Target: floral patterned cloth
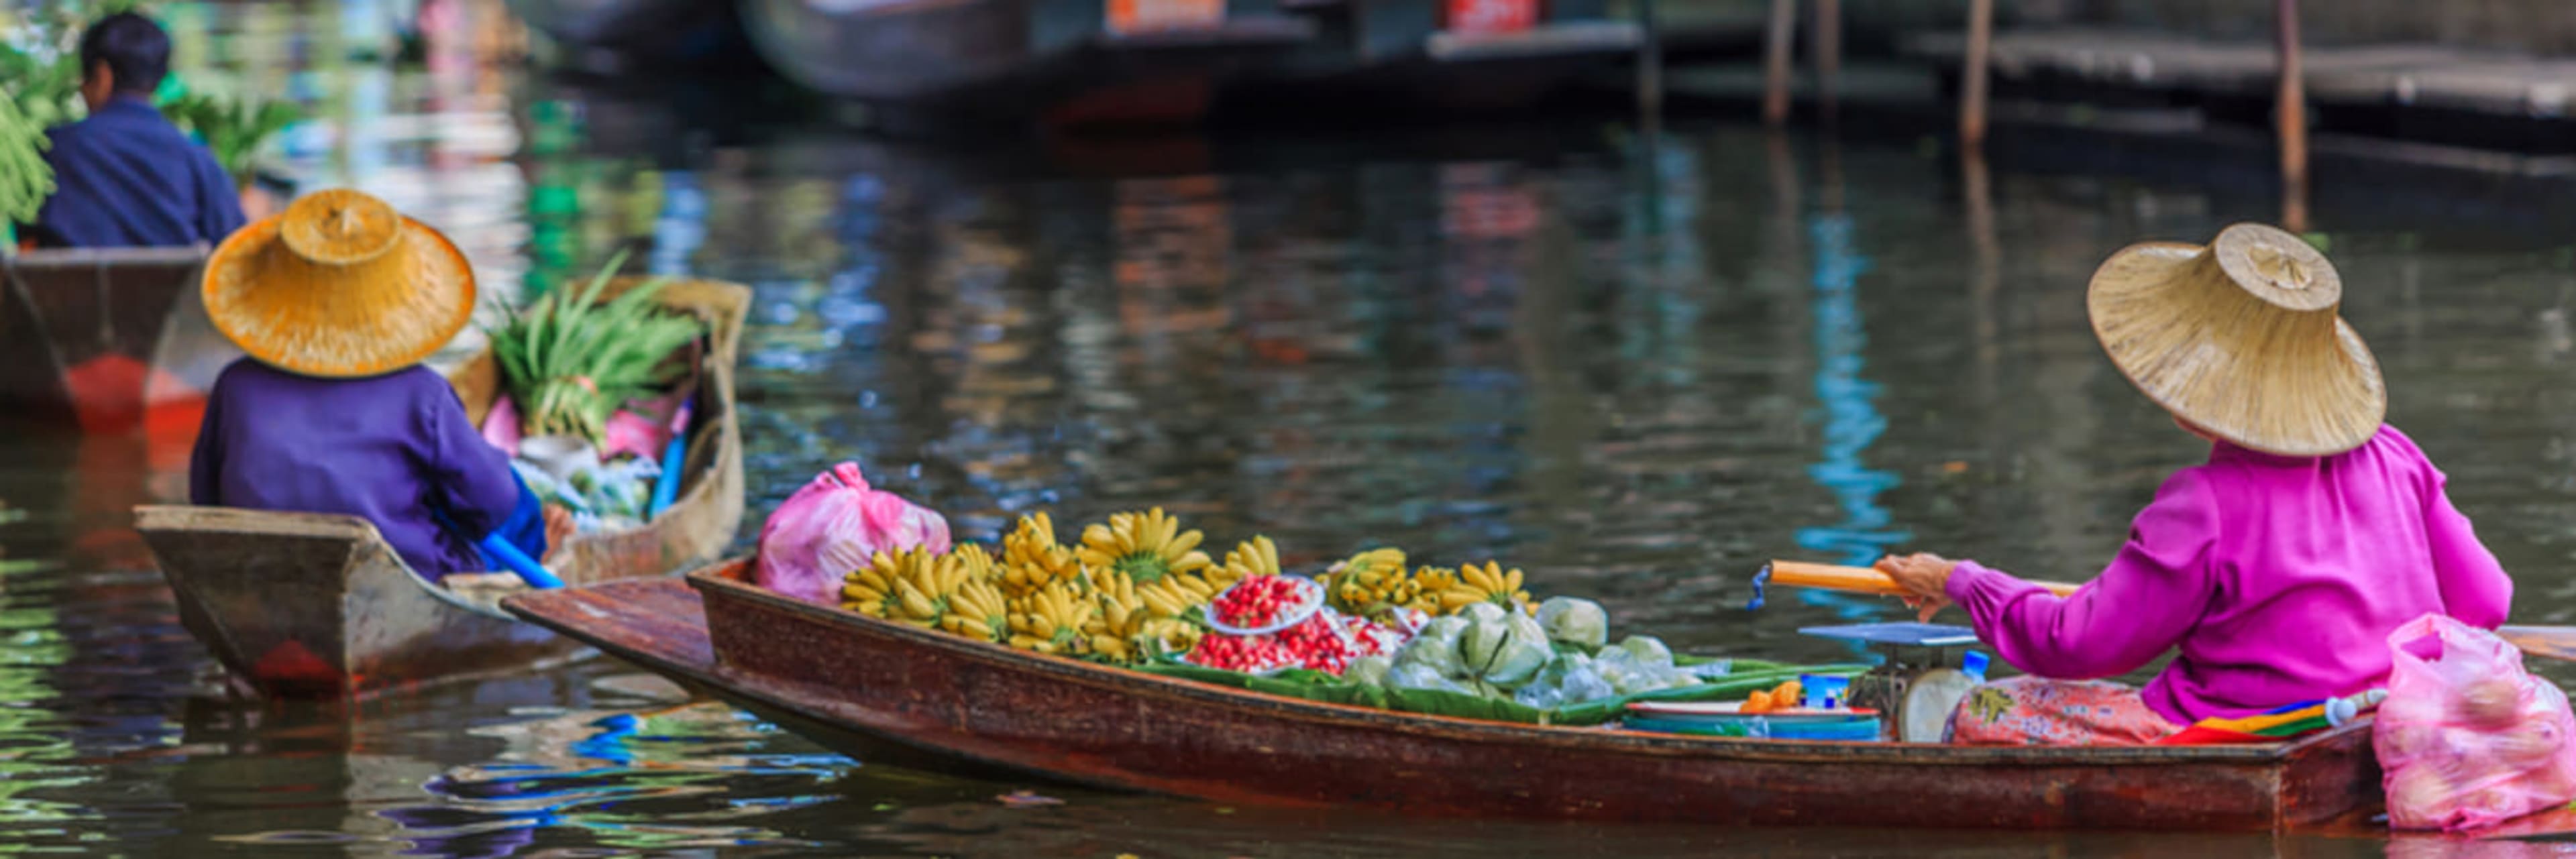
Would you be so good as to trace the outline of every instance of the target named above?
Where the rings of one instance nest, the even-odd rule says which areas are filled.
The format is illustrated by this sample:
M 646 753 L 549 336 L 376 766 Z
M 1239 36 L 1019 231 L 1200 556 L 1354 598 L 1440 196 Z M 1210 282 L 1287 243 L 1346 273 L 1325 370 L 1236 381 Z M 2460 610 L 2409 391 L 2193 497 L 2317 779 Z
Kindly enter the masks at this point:
M 2146 706 L 2137 688 L 2106 681 L 2051 680 L 2032 676 L 2019 676 L 1976 686 L 1962 701 L 1951 717 L 1948 730 L 1951 743 L 1967 745 L 2143 745 L 2182 730 Z

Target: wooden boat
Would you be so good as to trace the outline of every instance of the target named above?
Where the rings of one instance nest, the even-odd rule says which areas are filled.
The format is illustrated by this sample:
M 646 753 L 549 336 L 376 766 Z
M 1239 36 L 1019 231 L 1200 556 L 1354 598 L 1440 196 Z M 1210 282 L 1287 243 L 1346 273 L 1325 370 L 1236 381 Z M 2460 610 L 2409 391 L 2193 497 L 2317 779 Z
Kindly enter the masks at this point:
M 688 685 L 697 686 L 837 750 L 872 761 L 1025 775 L 1114 789 L 1159 792 L 1230 803 L 1375 806 L 1411 814 L 1668 822 L 2012 828 L 2135 828 L 2256 831 L 2314 827 L 2368 816 L 2380 802 L 2380 780 L 2366 721 L 2295 742 L 2262 746 L 2014 748 L 1722 738 L 1502 723 L 1398 713 L 1273 696 L 1013 650 L 785 598 L 750 584 L 747 560 L 732 560 L 674 580 L 651 580 L 514 596 L 507 609 Z
M 1515 113 L 1544 104 L 1631 57 L 1643 40 L 1637 24 L 1612 18 L 1605 2 L 1590 0 L 1298 0 L 1297 9 L 1318 23 L 1324 49 L 1303 51 L 1227 81 L 1214 118 L 1221 123 L 1294 126 L 1320 118 L 1389 118 L 1418 121 L 1424 117 Z M 1590 108 L 1598 99 L 1570 106 Z
M 759 54 L 786 77 L 819 92 L 947 121 L 956 119 L 1011 120 L 1053 111 L 1080 120 L 1114 115 L 1158 119 L 1195 116 L 1212 92 L 1214 79 L 1312 40 L 1313 23 L 1283 11 L 1279 0 L 1224 2 L 1222 19 L 1207 24 L 1122 33 L 1104 0 L 739 0 L 744 27 Z
M 136 507 L 137 525 L 175 593 L 183 624 L 236 676 L 266 696 L 305 698 L 361 697 L 391 689 L 490 675 L 575 656 L 580 644 L 510 618 L 494 606 L 500 594 L 460 592 L 431 583 L 410 569 L 367 521 L 355 517 L 199 507 Z M 708 320 L 712 332 L 701 353 L 697 409 L 677 501 L 641 529 L 577 536 L 549 553 L 548 566 L 570 586 L 674 573 L 712 558 L 732 540 L 743 514 L 744 477 L 732 373 L 751 294 L 739 285 L 689 280 L 667 286 L 657 299 Z M 450 376 L 478 424 L 499 391 L 496 365 L 487 351 Z
M 695 69 L 749 62 L 752 58 L 731 0 L 507 0 L 511 12 L 567 50 L 565 58 L 578 69 L 609 74 L 650 72 L 647 66 Z
M 8 293 L 0 298 L 0 415 L 100 434 L 127 433 L 157 420 L 193 432 L 197 407 L 221 367 L 240 354 L 206 323 L 199 286 L 207 248 L 36 250 L 0 260 L 0 278 Z

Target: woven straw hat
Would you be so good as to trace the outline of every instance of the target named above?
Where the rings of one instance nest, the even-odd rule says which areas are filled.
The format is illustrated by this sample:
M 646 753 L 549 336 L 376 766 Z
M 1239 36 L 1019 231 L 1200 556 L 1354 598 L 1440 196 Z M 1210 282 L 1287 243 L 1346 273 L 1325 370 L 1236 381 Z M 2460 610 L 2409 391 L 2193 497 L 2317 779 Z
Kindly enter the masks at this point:
M 2355 449 L 2375 435 L 2385 416 L 2386 394 L 2377 363 L 2362 340 L 2337 314 L 2342 284 L 2332 264 L 2302 238 L 2270 226 L 2247 223 L 2229 226 L 2206 246 L 2161 242 L 2135 244 L 2112 255 L 2094 274 L 2088 290 L 2089 315 L 2097 335 L 2115 365 L 2150 398 L 2179 417 L 2241 447 L 2281 456 L 2324 456 Z
M 353 190 L 335 189 L 304 196 L 278 215 L 247 226 L 226 239 L 207 261 L 202 287 L 204 303 L 214 327 L 253 358 L 296 374 L 324 377 L 360 377 L 384 374 L 416 364 L 443 346 L 470 321 L 477 289 L 468 261 L 441 233 L 399 214 L 381 200 Z

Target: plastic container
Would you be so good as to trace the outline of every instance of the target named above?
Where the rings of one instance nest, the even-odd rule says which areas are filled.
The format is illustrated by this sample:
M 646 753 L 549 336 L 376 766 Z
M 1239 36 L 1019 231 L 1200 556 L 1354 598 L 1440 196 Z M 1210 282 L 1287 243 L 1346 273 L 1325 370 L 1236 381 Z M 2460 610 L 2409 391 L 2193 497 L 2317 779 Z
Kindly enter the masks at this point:
M 1271 624 L 1254 627 L 1238 627 L 1219 618 L 1212 601 L 1204 617 L 1208 627 L 1215 632 L 1242 637 L 1266 635 L 1282 631 L 1304 622 L 1318 613 L 1325 603 L 1324 588 L 1314 580 L 1298 576 L 1279 577 L 1296 587 L 1301 596 L 1300 605 L 1283 611 Z M 1228 587 L 1228 592 L 1254 579 L 1246 578 Z M 1217 596 L 1221 599 L 1226 593 L 1221 591 Z
M 1662 718 L 1632 713 L 1623 720 L 1626 728 L 1633 730 L 1693 735 L 1777 739 L 1873 742 L 1883 738 L 1880 721 L 1873 716 L 1823 720 L 1788 718 L 1775 719 L 1764 715 L 1748 715 L 1737 719 L 1713 720 L 1686 718 Z
M 1801 673 L 1799 680 L 1803 695 L 1802 704 L 1805 708 L 1813 710 L 1840 710 L 1848 700 L 1849 678 L 1837 676 L 1823 676 Z

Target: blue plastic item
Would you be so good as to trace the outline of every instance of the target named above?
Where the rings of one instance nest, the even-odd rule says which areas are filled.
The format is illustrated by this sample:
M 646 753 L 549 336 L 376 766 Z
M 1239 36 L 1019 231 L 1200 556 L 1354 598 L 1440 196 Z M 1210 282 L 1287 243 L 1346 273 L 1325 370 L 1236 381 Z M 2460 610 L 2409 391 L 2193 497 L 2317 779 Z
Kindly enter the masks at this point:
M 564 587 L 563 582 L 499 534 L 495 533 L 484 538 L 479 547 L 533 587 L 539 589 L 556 589 Z
M 1988 654 L 1977 651 L 1969 651 L 1962 655 L 1962 672 L 1976 682 L 1985 682 L 1991 658 Z
M 1757 715 L 1721 720 L 1693 719 L 1672 719 L 1632 714 L 1623 719 L 1624 727 L 1633 730 L 1707 736 L 1840 741 L 1876 741 L 1881 739 L 1881 724 L 1875 717 L 1859 716 L 1844 720 L 1772 719 Z
M 1847 699 L 1850 679 L 1846 677 L 1801 674 L 1799 678 L 1802 695 L 1802 706 L 1810 709 L 1825 710 L 1841 709 Z
M 1978 641 L 1973 629 L 1966 627 L 1909 622 L 1859 624 L 1800 628 L 1801 634 L 1875 644 L 1936 647 L 1970 645 Z
M 647 520 L 657 517 L 674 503 L 686 452 L 688 425 L 694 402 L 693 396 L 684 400 L 675 413 L 672 425 L 672 434 L 662 457 L 660 474 L 655 480 L 655 484 L 647 512 Z

